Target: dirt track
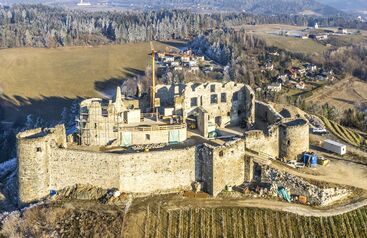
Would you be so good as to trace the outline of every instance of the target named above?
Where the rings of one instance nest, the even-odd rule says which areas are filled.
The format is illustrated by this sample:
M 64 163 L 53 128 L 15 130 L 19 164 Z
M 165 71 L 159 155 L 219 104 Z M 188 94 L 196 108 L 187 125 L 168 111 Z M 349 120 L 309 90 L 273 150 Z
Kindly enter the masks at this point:
M 195 202 L 189 200 L 173 201 L 168 204 L 167 209 L 169 210 L 186 209 L 198 207 L 203 208 L 228 207 L 249 207 L 270 209 L 279 211 L 288 212 L 303 216 L 324 217 L 334 216 L 342 214 L 358 209 L 362 207 L 367 206 L 367 198 L 364 196 L 358 201 L 336 207 L 324 209 L 313 208 L 308 206 L 297 204 L 261 199 L 232 200 L 221 200 L 217 199 L 209 200 L 195 200 Z

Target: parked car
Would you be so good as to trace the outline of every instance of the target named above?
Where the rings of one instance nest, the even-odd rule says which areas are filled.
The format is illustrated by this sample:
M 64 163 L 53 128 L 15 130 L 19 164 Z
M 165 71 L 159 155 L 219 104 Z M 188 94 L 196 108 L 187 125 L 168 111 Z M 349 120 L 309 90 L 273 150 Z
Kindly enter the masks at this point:
M 289 167 L 296 168 L 304 168 L 305 166 L 305 164 L 301 162 L 297 162 L 296 160 L 291 160 L 287 162 L 287 164 Z
M 312 133 L 317 134 L 322 134 L 320 135 L 326 134 L 329 132 L 324 128 L 312 128 Z

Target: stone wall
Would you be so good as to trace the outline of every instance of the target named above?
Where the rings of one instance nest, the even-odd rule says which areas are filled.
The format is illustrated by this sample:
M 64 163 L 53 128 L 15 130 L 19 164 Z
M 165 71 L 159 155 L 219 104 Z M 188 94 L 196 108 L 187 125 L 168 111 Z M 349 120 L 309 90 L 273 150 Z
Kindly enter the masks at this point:
M 64 126 L 59 129 L 47 132 L 33 131 L 37 134 L 31 135 L 18 135 L 18 161 L 19 183 L 19 201 L 20 205 L 36 201 L 49 194 L 50 190 L 59 190 L 67 186 L 71 186 L 75 184 L 89 184 L 103 188 L 118 188 L 121 192 L 142 193 L 148 193 L 164 191 L 172 191 L 180 189 L 190 189 L 192 182 L 195 181 L 195 147 L 191 147 L 183 149 L 158 151 L 154 152 L 128 153 L 123 154 L 92 152 L 67 149 L 60 141 L 60 135 L 64 135 L 65 141 L 66 142 Z
M 246 149 L 248 149 L 268 155 L 274 158 L 279 156 L 279 128 L 278 126 L 274 126 L 270 128 L 269 129 L 267 134 L 265 133 L 261 130 L 257 130 L 249 131 L 245 133 L 245 143 Z
M 296 120 L 285 122 L 280 125 L 280 157 L 285 159 L 292 160 L 299 158 L 303 152 L 307 152 L 309 149 L 309 127 L 308 122 L 302 119 L 296 119 Z
M 221 83 L 209 82 L 211 83 L 198 84 L 194 83 L 170 85 L 158 85 L 156 95 L 161 101 L 160 113 L 163 113 L 163 107 L 175 107 L 175 113 L 181 114 L 185 117 L 196 115 L 198 107 L 202 107 L 207 111 L 210 118 L 210 122 L 215 123 L 221 127 L 231 124 L 233 125 L 237 125 L 242 122 L 246 122 L 251 125 L 254 123 L 255 117 L 255 96 L 253 90 L 247 85 L 231 82 L 225 83 Z M 183 100 L 174 100 L 178 97 Z
M 50 160 L 50 189 L 58 190 L 78 183 L 83 184 L 89 184 L 103 188 L 118 188 L 121 192 L 134 193 L 147 193 L 184 188 L 189 188 L 195 179 L 195 146 L 182 150 L 134 153 L 126 154 L 100 153 L 81 151 L 58 149 L 53 151 Z
M 197 119 L 197 123 L 198 129 L 203 137 L 208 137 L 208 130 L 209 116 L 207 111 L 201 107 L 200 106 L 197 110 L 198 114 Z
M 18 195 L 19 201 L 30 202 L 34 201 L 48 194 L 50 172 L 48 168 L 49 166 L 49 162 L 48 158 L 52 150 L 57 147 L 66 147 L 66 135 L 64 126 L 56 126 L 55 128 L 48 130 L 36 129 L 17 134 L 18 176 Z
M 256 129 L 262 130 L 265 131 L 268 129 L 268 126 L 273 125 L 278 122 L 280 122 L 283 117 L 277 112 L 275 110 L 272 106 L 263 102 L 257 101 L 256 100 L 255 107 L 255 117 L 256 115 L 255 124 Z
M 187 128 L 185 124 L 176 126 L 174 125 L 167 125 L 167 128 L 173 128 L 171 129 L 163 129 L 161 130 L 157 127 L 152 127 L 150 131 L 148 128 L 143 129 L 146 131 L 140 130 L 134 130 L 130 131 L 127 129 L 121 132 L 120 137 L 118 141 L 120 141 L 120 145 L 124 145 L 124 139 L 122 138 L 125 133 L 128 133 L 131 139 L 130 145 L 135 145 L 158 144 L 164 144 L 176 142 L 184 142 L 187 138 Z M 178 136 L 175 138 L 171 138 L 170 133 Z
M 202 157 L 204 165 L 203 168 L 203 174 L 204 190 L 211 195 L 215 196 L 219 194 L 228 185 L 234 186 L 239 185 L 243 183 L 245 179 L 245 145 L 243 140 L 240 140 L 233 143 L 227 144 L 223 146 L 217 147 L 213 147 L 209 145 L 205 145 L 202 151 L 203 155 Z

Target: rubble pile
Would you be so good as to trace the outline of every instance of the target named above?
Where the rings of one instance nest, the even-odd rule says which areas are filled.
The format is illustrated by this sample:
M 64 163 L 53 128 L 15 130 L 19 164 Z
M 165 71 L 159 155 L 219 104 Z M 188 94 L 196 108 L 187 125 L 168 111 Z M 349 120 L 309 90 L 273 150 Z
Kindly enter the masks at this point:
M 147 150 L 160 149 L 168 145 L 166 144 L 160 143 L 162 144 L 156 144 L 140 145 L 135 145 L 130 147 L 131 150 L 136 151 L 143 151 Z
M 310 124 L 317 128 L 324 128 L 324 126 L 322 122 L 322 121 L 319 120 L 316 116 L 307 114 L 305 116 L 307 120 L 308 120 Z
M 266 166 L 263 171 L 263 178 L 269 180 L 270 184 L 274 184 L 278 187 L 283 187 L 287 189 L 292 195 L 302 195 L 307 197 L 310 204 L 312 205 L 325 206 L 330 204 L 346 196 L 350 195 L 351 191 L 347 189 L 335 187 L 331 188 L 322 188 L 311 183 L 302 178 L 294 176 L 288 173 L 279 171 Z
M 106 195 L 108 191 L 107 190 L 107 189 L 98 188 L 91 185 L 82 185 L 78 184 L 70 187 L 67 187 L 59 191 L 57 191 L 57 197 L 60 197 L 69 199 L 88 200 L 96 200 L 100 199 Z

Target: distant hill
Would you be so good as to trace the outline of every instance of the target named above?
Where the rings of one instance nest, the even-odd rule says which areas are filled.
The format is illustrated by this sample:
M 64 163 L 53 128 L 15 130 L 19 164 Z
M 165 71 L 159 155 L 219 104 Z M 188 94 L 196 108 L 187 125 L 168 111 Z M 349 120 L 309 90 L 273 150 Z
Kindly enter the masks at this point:
M 322 4 L 314 0 L 115 0 L 116 3 L 123 3 L 142 4 L 153 8 L 158 7 L 167 8 L 165 7 L 174 8 L 188 8 L 200 10 L 233 11 L 243 11 L 256 14 L 276 15 L 279 14 L 299 14 L 306 13 L 320 15 L 336 15 L 341 14 L 341 11 L 327 5 Z
M 342 10 L 348 13 L 352 13 L 359 14 L 367 16 L 367 0 L 321 0 L 317 0 L 322 3 L 327 4 L 336 8 L 340 10 Z
M 121 7 L 121 8 L 138 10 L 136 9 L 160 9 L 164 8 L 173 9 L 190 9 L 190 10 L 207 12 L 214 11 L 227 11 L 246 12 L 256 14 L 268 15 L 289 14 L 320 15 L 339 15 L 343 13 L 335 8 L 325 4 L 320 3 L 315 0 L 109 0 L 108 2 L 110 6 Z M 75 5 L 79 0 L 48 0 L 44 1 L 40 0 L 0 0 L 2 2 L 6 4 L 17 3 L 37 3 L 52 4 L 59 3 L 57 4 Z M 329 2 L 333 4 L 333 2 L 342 0 L 318 0 L 327 3 Z M 87 1 L 95 4 L 103 0 L 90 0 Z M 366 1 L 364 0 L 352 0 L 355 1 Z

